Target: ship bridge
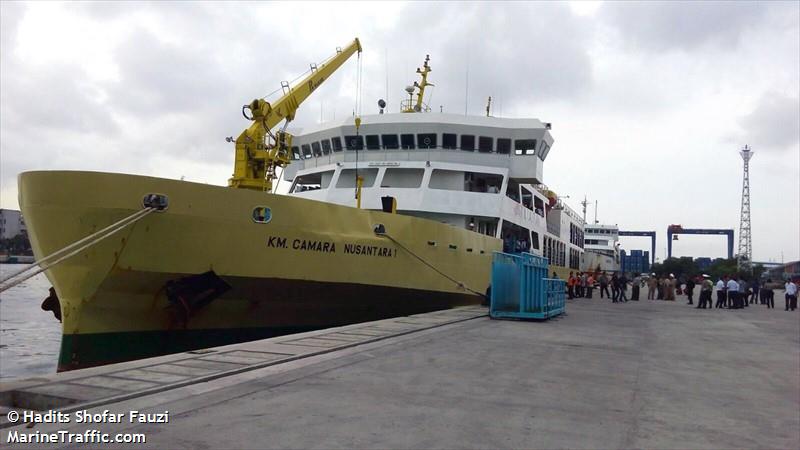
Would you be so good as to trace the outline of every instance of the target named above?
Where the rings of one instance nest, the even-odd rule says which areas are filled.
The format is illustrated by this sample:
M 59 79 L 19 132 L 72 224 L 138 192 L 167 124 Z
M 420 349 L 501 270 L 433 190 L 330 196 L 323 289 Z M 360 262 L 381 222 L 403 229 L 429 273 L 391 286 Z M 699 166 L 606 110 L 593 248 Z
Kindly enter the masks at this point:
M 371 163 L 423 162 L 429 166 L 438 163 L 454 163 L 506 169 L 507 175 L 518 182 L 536 184 L 542 182 L 542 166 L 553 144 L 549 125 L 537 119 L 502 118 L 439 113 L 415 114 L 398 114 L 363 115 L 361 125 L 357 131 L 352 117 L 293 131 L 292 164 L 286 167 L 283 175 L 285 180 L 292 181 L 297 174 L 306 174 L 318 168 L 349 163 L 364 162 L 360 167 L 366 167 Z

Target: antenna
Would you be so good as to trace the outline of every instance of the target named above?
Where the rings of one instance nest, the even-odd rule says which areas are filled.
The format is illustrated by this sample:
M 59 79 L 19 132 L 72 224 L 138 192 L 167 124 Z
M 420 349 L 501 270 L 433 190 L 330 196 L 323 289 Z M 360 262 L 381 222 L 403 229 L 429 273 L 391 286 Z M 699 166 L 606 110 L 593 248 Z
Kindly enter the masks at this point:
M 489 117 L 490 115 L 490 109 L 492 97 L 490 96 L 489 96 L 487 101 L 486 112 L 486 116 Z
M 467 51 L 466 56 L 466 70 L 465 93 L 465 115 L 466 117 L 468 111 L 469 85 L 469 51 Z
M 389 49 L 385 48 L 385 72 L 386 82 L 385 91 L 384 102 L 388 102 L 389 96 L 388 97 L 389 87 L 389 81 L 388 60 L 388 50 Z
M 743 160 L 743 182 L 741 202 L 740 224 L 739 245 L 737 259 L 737 269 L 752 272 L 752 239 L 750 215 L 750 194 L 749 171 L 749 161 L 753 154 L 749 146 L 745 145 L 743 149 L 739 152 Z
M 584 223 L 586 222 L 586 218 L 587 204 L 588 204 L 587 199 L 585 194 L 584 200 L 580 203 L 582 205 L 583 219 Z
M 598 201 L 596 200 L 595 204 L 595 208 L 594 215 L 595 213 L 594 219 L 594 223 L 597 224 L 599 223 L 597 217 Z

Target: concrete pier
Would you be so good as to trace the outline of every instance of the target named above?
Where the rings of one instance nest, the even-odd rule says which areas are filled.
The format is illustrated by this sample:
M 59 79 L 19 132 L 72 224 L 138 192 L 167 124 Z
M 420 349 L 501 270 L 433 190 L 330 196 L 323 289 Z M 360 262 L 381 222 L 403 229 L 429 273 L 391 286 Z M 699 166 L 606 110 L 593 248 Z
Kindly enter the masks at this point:
M 482 307 L 451 310 L 222 347 L 206 353 L 186 353 L 4 384 L 0 389 L 4 406 L 20 400 L 74 412 L 169 412 L 169 423 L 36 424 L 10 426 L 3 411 L 2 443 L 12 429 L 22 433 L 97 430 L 107 433 L 144 433 L 146 444 L 107 446 L 114 448 L 521 448 L 800 448 L 800 314 L 753 304 L 745 310 L 698 310 L 679 301 L 644 301 L 615 304 L 597 299 L 568 301 L 567 315 L 545 322 L 498 321 L 487 318 Z

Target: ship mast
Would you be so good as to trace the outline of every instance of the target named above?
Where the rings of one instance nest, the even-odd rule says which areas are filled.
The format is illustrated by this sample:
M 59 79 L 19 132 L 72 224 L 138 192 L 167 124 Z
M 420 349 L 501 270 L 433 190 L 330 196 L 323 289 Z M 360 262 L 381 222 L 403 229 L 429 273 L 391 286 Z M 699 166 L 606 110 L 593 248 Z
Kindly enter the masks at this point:
M 434 84 L 427 82 L 427 74 L 432 70 L 429 65 L 429 55 L 427 55 L 422 69 L 417 68 L 416 72 L 421 75 L 421 82 L 414 82 L 413 86 L 408 86 L 406 89 L 409 94 L 410 99 L 404 100 L 401 104 L 401 111 L 405 113 L 422 112 L 427 112 L 431 109 L 423 102 L 424 93 L 427 86 L 434 86 Z M 413 101 L 413 95 L 415 88 L 418 90 L 416 102 Z

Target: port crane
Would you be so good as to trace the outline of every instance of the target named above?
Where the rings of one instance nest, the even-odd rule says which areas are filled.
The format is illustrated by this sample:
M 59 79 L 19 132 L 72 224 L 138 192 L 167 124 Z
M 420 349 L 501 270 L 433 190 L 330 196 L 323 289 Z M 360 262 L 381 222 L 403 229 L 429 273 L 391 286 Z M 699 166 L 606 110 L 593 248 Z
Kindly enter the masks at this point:
M 309 74 L 294 86 L 290 86 L 288 82 L 280 83 L 284 94 L 272 104 L 263 99 L 255 99 L 250 103 L 242 107 L 242 115 L 253 123 L 235 139 L 235 153 L 234 172 L 228 183 L 229 187 L 271 191 L 278 167 L 284 167 L 290 163 L 291 135 L 285 131 L 288 124 L 295 118 L 295 114 L 300 105 L 304 101 L 346 61 L 355 53 L 361 53 L 362 49 L 359 39 L 355 38 L 345 49 L 337 48 L 336 54 L 320 65 L 312 64 Z M 270 131 L 284 121 L 286 122 L 274 133 Z M 234 138 L 228 138 L 230 143 Z
M 680 225 L 672 224 L 667 229 L 667 241 L 668 247 L 667 254 L 667 258 L 672 258 L 672 241 L 677 239 L 677 234 L 689 234 L 712 235 L 723 235 L 727 236 L 727 255 L 728 259 L 733 258 L 733 241 L 734 233 L 733 229 L 694 229 L 684 228 Z

